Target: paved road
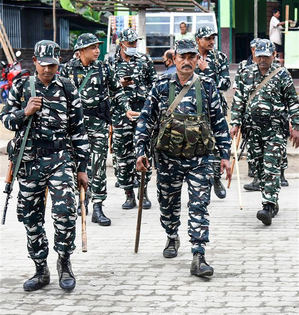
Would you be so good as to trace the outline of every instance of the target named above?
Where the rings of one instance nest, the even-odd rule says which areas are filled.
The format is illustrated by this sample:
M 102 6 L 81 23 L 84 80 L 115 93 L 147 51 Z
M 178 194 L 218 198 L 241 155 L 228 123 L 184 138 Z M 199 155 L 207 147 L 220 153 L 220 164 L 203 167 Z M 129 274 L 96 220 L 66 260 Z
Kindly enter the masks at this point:
M 53 228 L 50 216 L 50 200 L 47 207 L 46 226 L 51 248 L 48 262 L 51 273 L 51 284 L 42 290 L 31 293 L 24 292 L 22 288 L 23 282 L 33 275 L 33 263 L 27 257 L 24 226 L 16 220 L 15 211 L 17 186 L 11 200 L 5 226 L 0 226 L 1 247 L 0 300 L 1 314 L 41 315 L 56 314 L 64 315 L 129 314 L 147 315 L 152 314 L 176 314 L 181 315 L 200 314 L 215 315 L 252 314 L 265 315 L 298 314 L 299 306 L 298 285 L 299 267 L 298 236 L 298 172 L 286 172 L 291 187 L 282 189 L 280 196 L 280 212 L 270 227 L 263 226 L 255 217 L 257 211 L 260 207 L 260 192 L 242 192 L 244 210 L 239 210 L 236 180 L 234 179 L 226 199 L 221 201 L 213 195 L 210 207 L 211 235 L 206 251 L 207 260 L 215 268 L 215 275 L 210 279 L 204 279 L 191 276 L 189 272 L 192 257 L 187 232 L 187 194 L 184 186 L 182 202 L 181 246 L 178 257 L 173 259 L 164 259 L 162 253 L 166 239 L 159 222 L 159 214 L 155 190 L 155 175 L 150 183 L 149 194 L 153 204 L 152 210 L 143 211 L 143 217 L 139 254 L 134 254 L 134 244 L 137 208 L 126 211 L 121 209 L 121 205 L 124 201 L 124 191 L 114 187 L 115 180 L 111 168 L 108 168 L 108 186 L 109 196 L 105 204 L 105 211 L 112 220 L 112 226 L 104 228 L 90 222 L 90 213 L 87 218 L 88 253 L 81 253 L 80 224 L 78 219 L 77 248 L 72 258 L 74 272 L 77 278 L 77 287 L 72 293 L 65 293 L 59 288 L 56 270 L 56 253 L 52 250 L 53 242 Z M 246 175 L 246 162 L 241 160 L 241 184 L 247 183 L 249 179 Z M 5 194 L 0 195 L 0 209 L 4 208 Z M 6 165 L 6 156 L 0 156 L 0 165 Z M 0 170 L 0 183 L 4 182 L 4 173 Z M 290 164 L 297 163 L 297 159 L 291 158 Z

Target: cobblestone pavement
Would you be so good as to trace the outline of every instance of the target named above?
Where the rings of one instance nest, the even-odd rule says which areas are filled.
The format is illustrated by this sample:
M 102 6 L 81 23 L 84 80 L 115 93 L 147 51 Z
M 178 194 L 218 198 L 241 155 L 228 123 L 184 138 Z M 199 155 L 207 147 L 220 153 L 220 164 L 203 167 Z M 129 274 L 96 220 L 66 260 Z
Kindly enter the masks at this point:
M 91 213 L 87 217 L 88 253 L 81 253 L 81 223 L 79 218 L 77 228 L 77 248 L 72 258 L 73 269 L 77 279 L 77 286 L 73 292 L 65 293 L 59 288 L 56 267 L 56 254 L 53 250 L 53 228 L 50 212 L 51 203 L 48 199 L 46 226 L 50 244 L 50 253 L 48 262 L 51 274 L 51 283 L 43 289 L 32 293 L 24 292 L 22 286 L 24 281 L 33 275 L 34 267 L 32 262 L 27 256 L 25 230 L 21 223 L 17 222 L 15 213 L 17 186 L 10 201 L 6 224 L 0 227 L 1 246 L 0 277 L 0 314 L 42 315 L 55 314 L 65 315 L 128 314 L 146 315 L 151 314 L 176 314 L 181 315 L 200 314 L 215 315 L 252 314 L 265 315 L 298 314 L 299 306 L 298 288 L 299 264 L 298 239 L 298 172 L 286 172 L 290 186 L 282 189 L 280 196 L 280 211 L 270 227 L 265 227 L 256 218 L 256 213 L 260 208 L 260 192 L 245 192 L 242 188 L 242 194 L 244 209 L 240 211 L 235 175 L 225 200 L 220 200 L 213 194 L 209 209 L 211 222 L 210 241 L 206 249 L 207 261 L 215 268 L 215 275 L 210 279 L 191 276 L 189 271 L 192 258 L 187 233 L 187 194 L 184 186 L 182 202 L 182 224 L 180 228 L 181 244 L 178 257 L 173 259 L 164 259 L 162 253 L 166 240 L 164 232 L 160 226 L 158 204 L 156 198 L 155 175 L 150 183 L 149 195 L 153 204 L 152 209 L 143 211 L 140 245 L 138 254 L 134 254 L 134 246 L 137 215 L 137 208 L 130 210 L 122 210 L 121 205 L 125 199 L 123 191 L 114 187 L 115 179 L 111 168 L 108 168 L 108 198 L 105 204 L 104 212 L 112 219 L 111 227 L 101 227 L 91 222 Z M 247 167 L 245 161 L 241 161 L 241 185 L 250 181 L 246 174 Z M 0 156 L 0 181 L 2 187 L 4 180 L 3 164 L 6 166 L 6 156 Z M 1 217 L 6 195 L 1 193 L 0 201 Z M 289 163 L 298 163 L 298 159 L 294 158 Z

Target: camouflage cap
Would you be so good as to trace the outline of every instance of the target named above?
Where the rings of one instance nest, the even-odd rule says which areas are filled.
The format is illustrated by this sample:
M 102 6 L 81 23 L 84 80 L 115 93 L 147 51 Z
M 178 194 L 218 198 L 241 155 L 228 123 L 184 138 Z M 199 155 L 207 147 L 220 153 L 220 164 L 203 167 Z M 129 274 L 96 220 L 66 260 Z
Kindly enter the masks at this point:
M 119 38 L 120 42 L 124 41 L 133 42 L 139 39 L 141 39 L 137 34 L 135 30 L 131 28 L 130 28 L 123 30 L 120 34 Z
M 176 53 L 181 55 L 183 54 L 190 53 L 194 53 L 198 54 L 198 51 L 197 46 L 195 41 L 187 39 L 183 39 L 175 42 L 175 49 Z
M 260 39 L 261 38 L 254 38 L 250 43 L 250 47 L 253 48 L 257 47 L 256 46 L 256 45 Z
M 209 37 L 213 35 L 217 36 L 218 35 L 217 32 L 213 31 L 212 28 L 211 28 L 207 26 L 203 26 L 205 27 L 200 27 L 197 31 L 195 35 L 196 35 L 196 37 L 200 38 L 205 37 Z
M 99 40 L 94 34 L 90 33 L 83 33 L 78 37 L 77 42 L 74 48 L 74 52 L 75 52 L 81 49 L 85 48 L 94 44 L 101 44 L 105 42 Z
M 35 44 L 34 51 L 34 55 L 37 59 L 39 63 L 41 66 L 45 66 L 53 64 L 58 65 L 60 64 L 60 46 L 56 43 L 52 41 L 48 40 L 41 40 Z
M 268 57 L 272 56 L 272 55 L 275 50 L 273 47 L 273 43 L 269 40 L 265 39 L 261 39 L 257 44 L 255 50 L 255 56 L 257 57 L 264 56 Z

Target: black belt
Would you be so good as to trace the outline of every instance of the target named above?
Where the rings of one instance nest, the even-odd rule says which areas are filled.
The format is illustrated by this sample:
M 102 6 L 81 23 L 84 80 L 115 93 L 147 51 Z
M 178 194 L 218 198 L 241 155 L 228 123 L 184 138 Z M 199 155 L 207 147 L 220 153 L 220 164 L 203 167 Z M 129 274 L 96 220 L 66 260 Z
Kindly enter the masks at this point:
M 98 116 L 98 112 L 97 109 L 83 109 L 83 114 L 86 116 Z
M 40 140 L 35 140 L 34 143 L 37 149 L 37 155 L 38 157 L 47 156 L 57 151 L 63 150 L 67 148 L 67 140 L 56 140 L 54 141 L 42 140 L 38 139 Z

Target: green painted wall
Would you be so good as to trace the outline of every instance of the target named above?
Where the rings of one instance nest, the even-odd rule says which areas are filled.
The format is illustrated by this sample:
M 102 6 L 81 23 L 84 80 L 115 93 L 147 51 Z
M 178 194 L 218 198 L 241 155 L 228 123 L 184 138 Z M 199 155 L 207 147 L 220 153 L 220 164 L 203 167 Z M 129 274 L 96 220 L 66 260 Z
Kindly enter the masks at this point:
M 236 31 L 235 29 L 236 34 L 247 33 L 254 33 L 254 0 L 235 0 L 235 19 Z M 258 33 L 266 33 L 267 26 L 266 9 L 266 0 L 258 0 Z
M 285 6 L 288 5 L 289 5 L 289 18 L 290 20 L 294 20 L 294 8 L 297 8 L 298 10 L 299 11 L 299 0 L 283 0 L 282 3 L 282 19 L 286 18 L 285 17 Z M 298 19 L 299 17 L 299 12 L 298 13 Z
M 232 12 L 235 12 L 235 1 L 239 1 L 237 0 L 219 0 L 220 10 L 220 27 L 223 28 L 229 28 L 230 26 L 230 3 L 232 3 Z M 232 26 L 234 29 L 235 25 L 235 16 L 233 13 L 232 20 Z

